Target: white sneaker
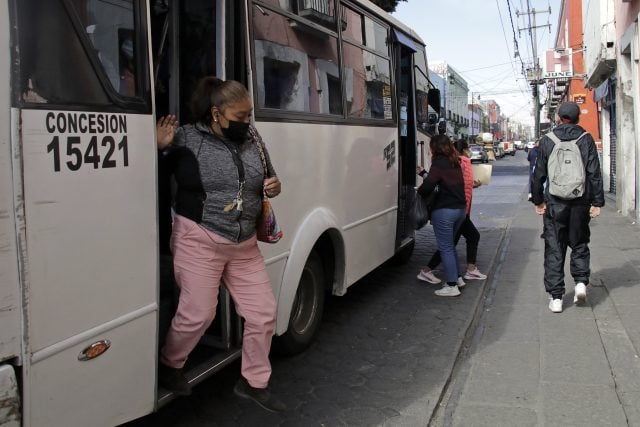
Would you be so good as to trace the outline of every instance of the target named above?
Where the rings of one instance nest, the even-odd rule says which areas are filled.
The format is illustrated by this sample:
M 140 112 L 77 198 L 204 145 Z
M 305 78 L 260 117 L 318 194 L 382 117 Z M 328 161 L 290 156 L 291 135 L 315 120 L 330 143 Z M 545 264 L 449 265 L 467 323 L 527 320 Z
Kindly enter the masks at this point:
M 462 277 L 458 277 L 457 282 L 457 283 L 458 288 L 462 288 L 467 285 L 466 284 L 463 279 Z
M 457 285 L 453 286 L 445 285 L 440 289 L 434 292 L 437 296 L 448 297 L 455 297 L 460 295 L 461 294 L 459 290 Z
M 561 313 L 563 310 L 562 303 L 562 299 L 550 299 L 549 306 L 549 308 L 552 312 L 557 313 Z
M 475 270 L 471 271 L 467 271 L 464 276 L 464 279 L 469 280 L 484 280 L 488 277 L 484 274 L 483 274 L 476 268 Z
M 586 300 L 586 286 L 583 282 L 579 282 L 575 284 L 574 292 L 575 294 L 574 299 L 574 303 L 584 303 Z
M 434 275 L 432 270 L 427 272 L 423 270 L 421 270 L 417 276 L 417 279 L 423 281 L 433 284 L 437 284 L 441 283 L 441 280 Z

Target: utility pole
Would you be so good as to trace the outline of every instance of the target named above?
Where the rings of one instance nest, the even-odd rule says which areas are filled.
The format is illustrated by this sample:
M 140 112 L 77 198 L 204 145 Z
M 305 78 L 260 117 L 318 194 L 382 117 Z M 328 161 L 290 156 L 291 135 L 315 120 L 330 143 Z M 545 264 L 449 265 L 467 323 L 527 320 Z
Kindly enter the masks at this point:
M 529 0 L 527 0 L 527 12 L 522 13 L 516 10 L 516 15 L 518 18 L 522 15 L 527 15 L 529 22 L 529 26 L 522 29 L 518 28 L 519 37 L 522 30 L 523 31 L 528 31 L 531 38 L 533 58 L 533 74 L 530 83 L 533 93 L 534 100 L 535 124 L 535 137 L 537 140 L 540 136 L 540 112 L 543 105 L 540 104 L 539 85 L 543 83 L 541 79 L 541 72 L 537 48 L 537 42 L 536 29 L 548 27 L 550 32 L 551 26 L 550 24 L 536 26 L 536 15 L 542 13 L 547 13 L 551 14 L 551 7 L 548 10 L 536 11 L 535 8 L 531 9 Z

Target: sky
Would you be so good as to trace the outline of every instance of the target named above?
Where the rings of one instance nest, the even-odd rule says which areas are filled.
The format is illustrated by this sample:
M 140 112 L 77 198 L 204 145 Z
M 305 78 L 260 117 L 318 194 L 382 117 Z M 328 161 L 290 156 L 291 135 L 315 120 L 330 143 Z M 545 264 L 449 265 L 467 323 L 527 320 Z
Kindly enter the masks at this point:
M 533 100 L 530 87 L 522 74 L 522 64 L 520 58 L 514 58 L 514 34 L 525 69 L 532 65 L 533 49 L 529 30 L 523 30 L 530 26 L 528 16 L 521 14 L 527 10 L 527 5 L 538 12 L 535 16 L 537 26 L 550 24 L 552 28 L 536 28 L 536 47 L 541 67 L 545 49 L 552 48 L 555 42 L 560 0 L 409 0 L 399 3 L 393 16 L 413 29 L 425 41 L 428 62 L 445 61 L 465 79 L 477 102 L 478 93 L 482 100 L 494 99 L 501 106 L 501 112 L 512 120 L 533 126 Z M 512 27 L 509 15 L 509 5 L 511 9 Z M 518 10 L 521 16 L 515 15 Z M 547 13 L 551 6 L 551 14 Z

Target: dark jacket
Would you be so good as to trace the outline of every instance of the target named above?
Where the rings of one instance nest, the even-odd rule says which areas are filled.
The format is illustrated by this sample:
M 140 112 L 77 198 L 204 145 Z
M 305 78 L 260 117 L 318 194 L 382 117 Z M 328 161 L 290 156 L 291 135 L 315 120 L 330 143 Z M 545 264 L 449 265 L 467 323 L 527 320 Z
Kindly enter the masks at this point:
M 533 171 L 535 165 L 537 160 L 539 148 L 535 145 L 534 147 L 530 149 L 527 158 L 530 164 L 530 171 Z
M 198 124 L 179 127 L 172 144 L 163 154 L 161 173 L 173 176 L 177 188 L 172 202 L 175 212 L 196 222 L 213 232 L 234 242 L 240 242 L 248 239 L 255 233 L 256 221 L 262 207 L 264 169 L 255 143 L 249 139 L 239 144 L 227 141 L 212 132 L 207 126 Z M 236 149 L 244 167 L 245 181 L 243 192 L 243 211 L 233 209 L 224 213 L 224 207 L 232 202 L 237 197 L 239 174 L 231 153 L 231 149 Z M 265 146 L 265 155 L 267 162 L 268 176 L 276 176 Z
M 546 201 L 547 203 L 584 204 L 599 207 L 604 206 L 604 191 L 599 159 L 596 146 L 592 136 L 588 134 L 581 138 L 577 143 L 579 147 L 586 173 L 584 194 L 579 198 L 571 200 L 566 200 L 555 197 L 549 193 L 545 186 L 547 179 L 547 162 L 555 144 L 546 134 L 541 140 L 533 178 L 532 191 L 532 201 L 536 206 Z M 578 138 L 585 130 L 577 124 L 564 123 L 556 127 L 553 131 L 560 140 L 570 140 Z
M 454 166 L 448 158 L 444 156 L 437 156 L 433 158 L 431 167 L 424 181 L 417 191 L 421 196 L 425 197 L 431 193 L 437 185 L 439 189 L 438 195 L 435 199 L 433 210 L 445 208 L 460 209 L 466 209 L 466 204 L 463 174 L 460 166 Z

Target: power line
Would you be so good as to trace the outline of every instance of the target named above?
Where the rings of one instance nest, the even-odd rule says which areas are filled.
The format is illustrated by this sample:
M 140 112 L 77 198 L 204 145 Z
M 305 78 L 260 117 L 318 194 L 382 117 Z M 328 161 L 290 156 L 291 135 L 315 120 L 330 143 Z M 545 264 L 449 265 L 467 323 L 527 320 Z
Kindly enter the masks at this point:
M 517 61 L 513 61 L 497 64 L 471 69 L 466 70 L 458 71 L 458 73 L 465 73 L 480 70 L 491 68 L 496 68 L 498 67 L 512 64 L 519 61 L 515 60 Z
M 540 79 L 540 69 L 537 49 L 538 41 L 536 35 L 536 29 L 539 28 L 550 27 L 550 24 L 538 26 L 536 24 L 536 15 L 540 13 L 551 13 L 551 9 L 549 7 L 548 11 L 536 11 L 535 8 L 531 8 L 530 0 L 526 0 L 527 7 L 527 11 L 521 14 L 527 15 L 529 26 L 523 29 L 518 29 L 519 32 L 524 30 L 529 33 L 534 60 L 532 68 L 533 74 L 531 79 L 529 79 L 535 101 L 534 115 L 535 123 L 535 132 L 536 138 L 539 134 L 540 128 L 540 111 L 542 106 L 540 103 L 540 96 L 539 85 L 543 82 Z M 521 12 L 517 12 L 516 15 L 519 16 Z
M 506 45 L 510 56 L 511 56 L 507 37 L 503 19 L 502 14 L 498 0 L 496 0 L 496 6 L 498 10 L 500 21 L 501 26 Z M 514 67 L 513 66 L 513 62 L 510 62 L 513 72 L 515 78 L 517 74 Z M 515 39 L 515 31 L 514 33 L 514 41 Z M 517 48 L 517 41 L 516 43 L 516 50 Z M 518 56 L 519 58 L 519 53 Z
M 508 8 L 509 16 L 510 19 L 514 42 L 517 56 L 521 59 L 520 60 L 522 67 L 522 74 L 526 76 L 524 64 L 520 55 L 519 51 L 520 51 L 515 32 L 515 28 L 512 16 L 511 6 L 509 0 L 506 0 Z

